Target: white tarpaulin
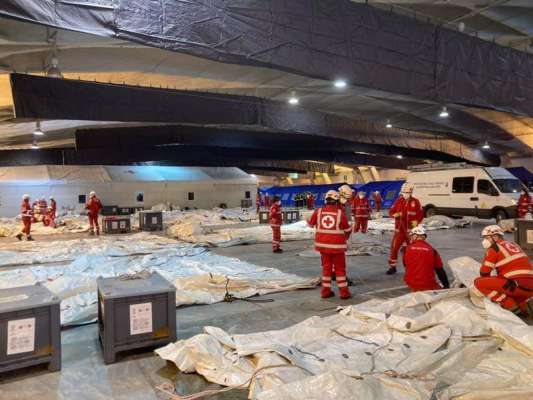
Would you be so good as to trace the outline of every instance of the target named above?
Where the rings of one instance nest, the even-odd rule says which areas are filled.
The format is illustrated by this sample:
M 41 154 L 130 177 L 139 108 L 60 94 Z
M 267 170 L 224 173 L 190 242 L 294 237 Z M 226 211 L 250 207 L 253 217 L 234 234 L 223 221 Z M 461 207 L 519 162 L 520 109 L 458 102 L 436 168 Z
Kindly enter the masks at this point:
M 318 279 L 306 279 L 271 268 L 257 266 L 236 259 L 212 254 L 203 248 L 147 233 L 140 233 L 136 235 L 65 241 L 41 242 L 38 247 L 28 242 L 11 243 L 0 248 L 0 266 L 18 266 L 22 267 L 0 272 L 0 289 L 41 283 L 62 299 L 61 306 L 62 324 L 70 324 L 93 320 L 96 315 L 96 277 L 108 277 L 145 271 L 157 271 L 177 287 L 177 305 L 192 304 L 209 304 L 222 301 L 227 291 L 235 297 L 244 298 L 259 294 L 313 287 L 318 283 Z
M 472 221 L 468 219 L 453 219 L 449 217 L 440 215 L 439 215 L 423 219 L 422 226 L 427 230 L 432 230 L 456 228 L 462 228 L 472 223 Z M 374 219 L 369 221 L 368 225 L 368 229 L 372 231 L 383 231 L 394 232 L 394 219 L 390 218 L 382 218 L 380 219 Z
M 249 386 L 251 398 L 261 400 L 283 399 L 288 400 L 345 400 L 364 399 L 382 400 L 433 399 L 446 400 L 533 399 L 533 329 L 517 317 L 484 299 L 468 288 L 411 293 L 392 299 L 377 299 L 340 309 L 338 313 L 328 317 L 312 317 L 298 324 L 281 330 L 231 336 L 219 328 L 205 327 L 204 333 L 166 346 L 155 352 L 164 359 L 174 362 L 181 371 L 201 374 L 209 381 L 226 386 Z M 479 268 L 474 264 L 463 261 L 458 268 Z
M 346 253 L 347 256 L 351 256 L 368 255 L 372 256 L 386 253 L 388 248 L 379 241 L 375 240 L 373 237 L 362 233 L 353 233 L 348 240 L 348 249 Z M 320 253 L 313 248 L 309 249 L 297 254 L 302 257 L 312 258 L 316 258 L 320 257 Z

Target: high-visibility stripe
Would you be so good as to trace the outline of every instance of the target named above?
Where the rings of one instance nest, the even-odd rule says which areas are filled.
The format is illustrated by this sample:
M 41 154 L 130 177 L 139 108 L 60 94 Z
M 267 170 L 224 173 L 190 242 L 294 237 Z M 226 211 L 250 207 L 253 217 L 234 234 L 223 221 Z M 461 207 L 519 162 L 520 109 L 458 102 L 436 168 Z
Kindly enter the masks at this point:
M 500 251 L 504 254 L 505 258 L 509 257 L 510 255 L 506 248 L 502 245 L 499 245 L 498 247 Z
M 348 228 L 344 229 L 344 233 L 350 232 L 351 231 L 353 227 L 351 226 Z
M 493 269 L 494 268 L 494 264 L 492 265 L 487 265 L 487 263 L 485 263 L 481 266 Z M 491 262 L 490 264 L 492 264 Z
M 406 214 L 411 215 L 416 215 L 417 213 L 418 212 L 414 212 L 410 211 Z
M 528 257 L 523 253 L 519 253 L 512 256 L 507 257 L 504 259 L 500 261 L 495 264 L 496 267 L 500 267 L 509 263 L 510 262 L 523 257 Z
M 484 261 L 483 263 L 485 266 L 493 268 L 496 265 L 493 263 L 488 261 Z
M 330 215 L 337 216 L 338 214 L 338 212 L 336 212 L 322 211 L 320 208 L 319 210 L 319 214 L 324 215 Z
M 504 277 L 508 278 L 520 275 L 533 275 L 533 270 L 516 270 L 514 271 L 509 272 L 505 274 L 504 273 Z
M 505 296 L 507 295 L 503 294 L 502 295 L 495 299 L 493 300 L 496 302 L 500 302 L 507 297 Z
M 331 281 L 331 276 L 323 276 L 322 279 L 322 281 Z
M 331 287 L 331 283 L 327 282 L 322 282 L 322 287 L 330 288 Z
M 336 225 L 336 229 L 339 230 L 340 230 L 341 216 L 341 210 L 339 209 L 337 213 Z
M 315 246 L 318 247 L 326 248 L 339 249 L 347 249 L 347 244 L 327 244 L 323 243 L 315 242 Z
M 347 284 L 347 282 L 342 282 L 342 283 L 337 281 L 337 285 L 340 289 L 341 288 L 349 286 Z
M 316 229 L 316 233 L 331 234 L 344 234 L 345 231 L 343 230 L 334 230 Z
M 281 227 L 281 225 L 271 224 L 269 225 L 272 227 Z
M 280 244 L 280 241 L 274 241 L 273 239 L 272 243 L 275 244 Z
M 342 281 L 346 280 L 346 276 L 337 276 L 336 279 L 338 281 Z
M 496 291 L 491 291 L 488 295 L 488 297 L 492 299 L 494 297 L 498 295 L 498 292 Z

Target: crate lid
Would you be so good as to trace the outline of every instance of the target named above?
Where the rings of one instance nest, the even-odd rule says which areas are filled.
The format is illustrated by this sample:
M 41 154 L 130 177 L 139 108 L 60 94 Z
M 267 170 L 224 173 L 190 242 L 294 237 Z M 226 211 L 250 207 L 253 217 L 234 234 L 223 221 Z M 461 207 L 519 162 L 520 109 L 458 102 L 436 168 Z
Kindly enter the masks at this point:
M 107 299 L 112 298 L 117 298 L 141 295 L 165 293 L 176 290 L 174 286 L 157 272 L 153 272 L 147 276 L 143 276 L 131 279 L 131 276 L 123 276 L 107 278 L 98 277 L 97 282 L 98 291 L 102 297 Z
M 51 305 L 60 303 L 60 299 L 51 292 L 45 287 L 39 284 L 34 285 L 17 287 L 5 289 L 0 289 L 0 313 L 4 313 Z
M 150 210 L 141 210 L 137 213 L 142 214 L 157 214 L 162 215 L 162 211 Z
M 113 215 L 111 216 L 104 216 L 103 219 L 105 221 L 110 221 L 127 220 L 131 220 L 130 216 L 128 215 Z

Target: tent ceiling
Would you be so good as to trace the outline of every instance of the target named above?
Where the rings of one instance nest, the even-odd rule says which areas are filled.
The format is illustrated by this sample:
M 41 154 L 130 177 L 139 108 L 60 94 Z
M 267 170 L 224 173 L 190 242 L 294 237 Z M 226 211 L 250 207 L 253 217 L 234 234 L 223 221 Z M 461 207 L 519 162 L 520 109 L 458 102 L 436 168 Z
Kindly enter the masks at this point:
M 61 69 L 65 77 L 135 85 L 177 88 L 226 93 L 251 95 L 285 102 L 292 91 L 296 92 L 302 105 L 310 109 L 353 118 L 363 118 L 383 125 L 389 119 L 395 126 L 414 131 L 412 140 L 417 140 L 421 134 L 437 138 L 448 138 L 462 144 L 477 147 L 486 140 L 490 141 L 496 154 L 521 156 L 533 154 L 533 125 L 530 118 L 501 112 L 448 104 L 452 112 L 449 119 L 438 118 L 440 104 L 403 95 L 355 86 L 343 91 L 333 88 L 330 81 L 309 78 L 274 69 L 222 63 L 192 56 L 148 47 L 121 40 L 50 28 L 8 19 L 0 19 L 0 69 L 7 73 L 0 76 L 0 120 L 0 149 L 29 148 L 35 124 L 31 121 L 13 120 L 12 105 L 7 72 L 14 71 L 41 73 L 49 63 L 54 42 L 56 47 Z M 43 147 L 74 147 L 74 134 L 79 127 L 87 129 L 116 126 L 138 126 L 143 124 L 97 121 L 56 121 L 42 121 L 42 128 L 48 133 L 41 143 Z M 434 1 L 376 2 L 369 2 L 382 7 L 385 3 L 395 3 L 405 9 L 426 6 L 441 9 L 451 19 L 460 12 L 453 9 L 453 0 L 439 5 Z M 480 1 L 461 1 L 465 8 L 479 9 Z M 495 11 L 488 8 L 481 15 Z M 518 2 L 508 2 L 515 8 Z M 391 143 L 389 138 L 381 143 Z

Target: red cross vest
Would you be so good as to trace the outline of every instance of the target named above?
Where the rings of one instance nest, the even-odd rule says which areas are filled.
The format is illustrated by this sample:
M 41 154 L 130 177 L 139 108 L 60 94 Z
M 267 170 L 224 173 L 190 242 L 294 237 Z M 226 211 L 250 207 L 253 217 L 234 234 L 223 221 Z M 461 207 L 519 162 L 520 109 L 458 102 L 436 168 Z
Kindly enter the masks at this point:
M 347 220 L 345 212 L 336 205 L 326 205 L 325 207 L 315 210 L 311 218 L 308 222 L 309 225 L 316 227 L 315 242 L 315 247 L 317 251 L 325 253 L 344 253 L 347 249 L 347 237 L 351 231 L 351 227 Z

